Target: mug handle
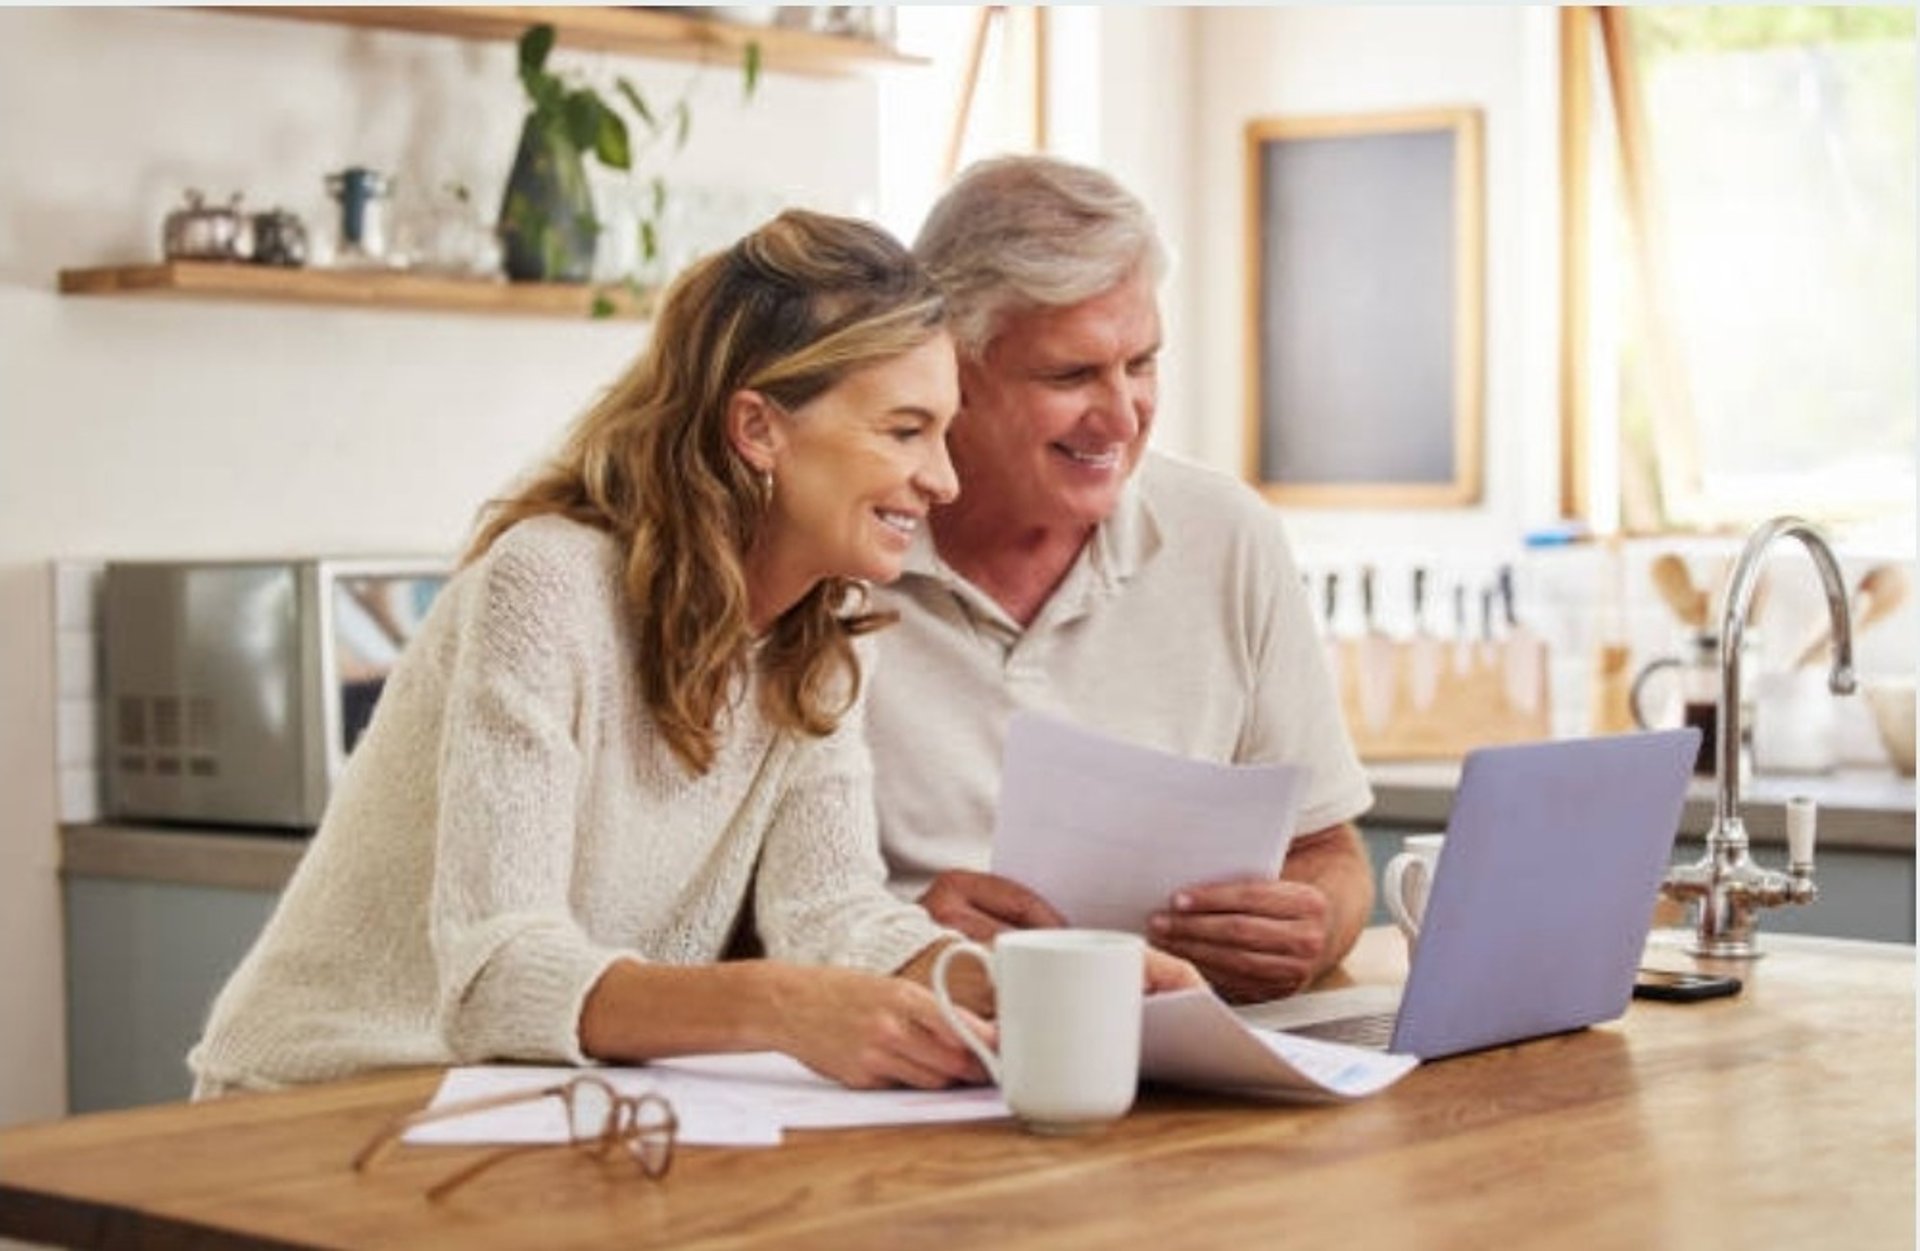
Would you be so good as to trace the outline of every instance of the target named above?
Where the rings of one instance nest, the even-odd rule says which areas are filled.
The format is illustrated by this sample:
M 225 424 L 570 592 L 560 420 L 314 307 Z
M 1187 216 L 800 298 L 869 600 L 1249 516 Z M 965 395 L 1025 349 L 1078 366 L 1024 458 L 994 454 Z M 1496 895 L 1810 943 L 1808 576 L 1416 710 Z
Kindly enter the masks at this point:
M 991 983 L 993 976 L 993 966 L 990 952 L 979 944 L 962 940 L 947 946 L 937 955 L 930 978 L 938 1009 L 946 1022 L 981 1062 L 996 1085 L 1002 1085 L 1002 1074 L 999 1058 L 989 1050 L 977 1034 L 964 1023 L 952 1002 L 946 982 L 947 969 L 952 959 L 960 955 L 967 955 L 979 960 Z
M 1644 730 L 1653 728 L 1641 704 L 1642 694 L 1647 682 L 1657 673 L 1668 668 L 1679 669 L 1681 662 L 1676 657 L 1666 657 L 1650 662 L 1638 674 L 1631 685 L 1628 696 L 1629 709 L 1637 727 Z
M 1417 940 L 1421 923 L 1411 915 L 1405 900 L 1405 889 L 1410 884 L 1405 879 L 1409 871 L 1416 870 L 1423 876 L 1426 872 L 1426 859 L 1412 852 L 1400 852 L 1389 861 L 1383 876 L 1384 903 L 1392 918 L 1409 941 Z

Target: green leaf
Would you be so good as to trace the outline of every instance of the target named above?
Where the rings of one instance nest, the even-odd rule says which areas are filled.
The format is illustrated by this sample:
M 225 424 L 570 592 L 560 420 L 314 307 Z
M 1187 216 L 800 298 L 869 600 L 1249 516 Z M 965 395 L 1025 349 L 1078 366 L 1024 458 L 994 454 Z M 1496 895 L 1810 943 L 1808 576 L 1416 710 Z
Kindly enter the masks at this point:
M 663 177 L 656 175 L 650 180 L 651 206 L 650 217 L 658 218 L 663 212 L 665 207 L 668 189 Z
M 610 318 L 616 313 L 616 306 L 603 290 L 596 290 L 590 307 L 590 316 L 595 319 L 605 319 Z
M 628 130 L 623 120 L 612 110 L 603 106 L 599 110 L 599 128 L 596 134 L 593 149 L 600 161 L 608 167 L 625 171 L 631 168 L 631 152 Z
M 566 94 L 564 102 L 564 120 L 566 136 L 574 148 L 582 152 L 596 150 L 604 106 L 590 88 L 578 88 Z
M 616 81 L 616 86 L 640 120 L 646 124 L 650 130 L 658 130 L 658 122 L 639 89 L 626 76 L 619 76 Z
M 682 99 L 676 103 L 674 110 L 676 130 L 675 135 L 675 151 L 684 148 L 690 132 L 691 120 L 690 109 L 686 100 Z
M 529 76 L 538 76 L 543 72 L 545 63 L 555 42 L 555 28 L 550 24 L 538 24 L 528 28 L 519 39 L 519 68 L 523 80 Z
M 744 77 L 743 90 L 744 98 L 751 99 L 755 92 L 760 75 L 763 53 L 760 43 L 756 40 L 749 40 L 745 46 L 743 70 Z
M 656 230 L 653 222 L 649 220 L 642 220 L 639 226 L 642 257 L 644 261 L 651 262 L 658 257 L 658 244 Z

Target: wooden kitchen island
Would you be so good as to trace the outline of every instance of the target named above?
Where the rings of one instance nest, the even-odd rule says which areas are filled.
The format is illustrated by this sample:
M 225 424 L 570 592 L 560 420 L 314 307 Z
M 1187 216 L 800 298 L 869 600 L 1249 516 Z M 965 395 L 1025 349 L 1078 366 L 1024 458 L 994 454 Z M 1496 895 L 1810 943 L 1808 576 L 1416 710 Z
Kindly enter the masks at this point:
M 505 1164 L 440 1206 L 421 1191 L 473 1148 L 406 1148 L 378 1173 L 354 1175 L 347 1161 L 379 1124 L 427 1100 L 438 1074 L 420 1070 L 283 1094 L 105 1113 L 0 1132 L 0 1234 L 78 1247 L 879 1247 L 1032 1249 L 1278 1247 L 1816 1248 L 1913 1248 L 1915 1233 L 1914 961 L 1912 947 L 1762 934 L 1768 957 L 1733 969 L 1748 980 L 1740 997 L 1691 1005 L 1637 1002 L 1619 1023 L 1426 1065 L 1377 1097 L 1339 1107 L 1278 1106 L 1152 1090 L 1122 1123 L 1085 1139 L 1034 1138 L 1006 1122 L 794 1133 L 772 1150 L 684 1149 L 665 1181 L 645 1184 L 568 1151 L 539 1152 Z M 1370 930 L 1347 967 L 1356 980 L 1392 980 L 1405 971 L 1397 934 Z M 1693 968 L 1672 934 L 1655 935 L 1648 962 Z

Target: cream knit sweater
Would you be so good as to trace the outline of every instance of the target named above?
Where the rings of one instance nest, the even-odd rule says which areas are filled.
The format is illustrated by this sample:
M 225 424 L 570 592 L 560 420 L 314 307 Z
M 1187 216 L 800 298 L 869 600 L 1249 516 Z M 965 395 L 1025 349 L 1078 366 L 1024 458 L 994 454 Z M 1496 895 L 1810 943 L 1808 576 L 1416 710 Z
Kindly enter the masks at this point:
M 777 733 L 762 718 L 750 691 L 734 703 L 713 768 L 696 778 L 671 755 L 639 696 L 632 643 L 620 617 L 619 554 L 607 535 L 556 517 L 516 525 L 479 561 L 452 578 L 388 682 L 371 726 L 346 767 L 322 824 L 262 934 L 215 1002 L 204 1037 L 188 1056 L 198 1094 L 322 1081 L 377 1067 L 509 1059 L 583 1063 L 576 1027 L 585 996 L 610 963 L 622 957 L 687 966 L 719 958 L 751 885 L 759 933 L 771 959 L 889 971 L 947 933 L 918 908 L 885 892 L 858 707 L 824 740 Z

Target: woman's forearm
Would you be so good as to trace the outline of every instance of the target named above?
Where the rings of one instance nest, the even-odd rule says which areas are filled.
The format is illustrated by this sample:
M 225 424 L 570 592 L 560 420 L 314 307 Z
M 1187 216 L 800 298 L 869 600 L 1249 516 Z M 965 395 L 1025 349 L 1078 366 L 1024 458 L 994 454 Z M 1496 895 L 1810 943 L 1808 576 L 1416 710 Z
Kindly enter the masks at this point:
M 848 969 L 751 960 L 681 968 L 622 960 L 609 967 L 589 993 L 579 1020 L 581 1050 L 596 1059 L 629 1063 L 686 1054 L 770 1050 L 786 1053 L 827 1078 L 855 1087 L 906 1085 L 928 1088 L 984 1079 L 984 1072 L 954 1034 L 925 988 L 906 977 L 877 975 Z
M 780 1008 L 793 968 L 764 961 L 736 961 L 697 966 L 661 965 L 625 959 L 614 962 L 589 992 L 579 1018 L 580 1049 L 593 1058 L 611 1062 L 633 1062 L 684 1054 L 781 1049 Z

